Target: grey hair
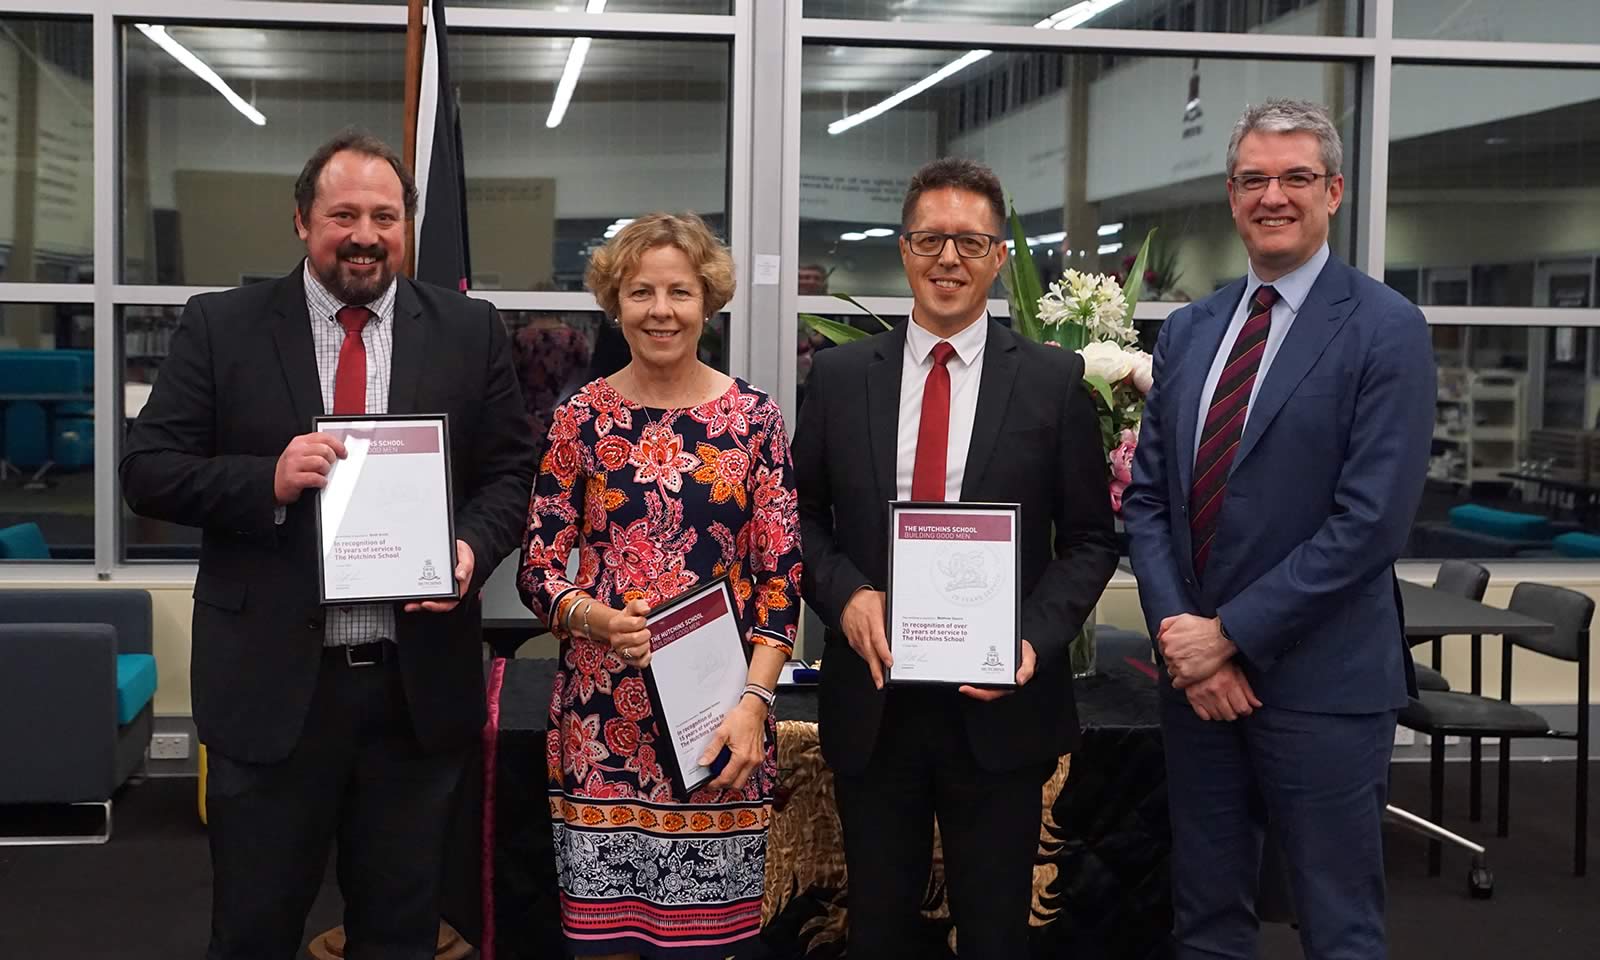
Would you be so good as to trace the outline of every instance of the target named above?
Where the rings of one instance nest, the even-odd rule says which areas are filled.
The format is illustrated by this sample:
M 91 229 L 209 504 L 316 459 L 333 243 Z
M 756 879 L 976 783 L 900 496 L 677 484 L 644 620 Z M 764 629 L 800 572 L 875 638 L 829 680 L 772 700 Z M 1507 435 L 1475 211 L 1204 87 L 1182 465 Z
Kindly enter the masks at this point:
M 1254 132 L 1282 133 L 1307 132 L 1315 135 L 1320 143 L 1322 161 L 1330 178 L 1342 171 L 1343 150 L 1341 137 L 1324 106 L 1309 101 L 1284 98 L 1271 98 L 1260 104 L 1248 105 L 1233 129 L 1226 156 L 1228 175 L 1232 175 L 1236 168 L 1240 143 L 1247 134 Z

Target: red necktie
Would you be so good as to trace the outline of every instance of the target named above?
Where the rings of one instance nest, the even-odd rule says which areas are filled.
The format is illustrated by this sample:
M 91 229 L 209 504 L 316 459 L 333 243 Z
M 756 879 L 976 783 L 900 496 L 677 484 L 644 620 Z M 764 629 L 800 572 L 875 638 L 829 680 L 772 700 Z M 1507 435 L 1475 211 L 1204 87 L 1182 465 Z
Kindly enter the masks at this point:
M 366 414 L 366 352 L 361 333 L 372 314 L 366 306 L 344 306 L 335 315 L 345 332 L 339 354 L 335 382 L 333 415 Z
M 941 341 L 932 350 L 933 365 L 925 380 L 913 472 L 911 498 L 917 501 L 946 501 L 947 462 L 951 384 L 947 363 L 957 352 L 949 342 Z
M 1274 287 L 1262 285 L 1252 299 L 1246 322 L 1240 331 L 1213 394 L 1204 425 L 1194 467 L 1194 478 L 1189 502 L 1194 565 L 1197 574 L 1203 574 L 1215 533 L 1229 472 L 1242 436 L 1253 386 L 1256 381 L 1270 330 L 1271 307 L 1279 300 Z

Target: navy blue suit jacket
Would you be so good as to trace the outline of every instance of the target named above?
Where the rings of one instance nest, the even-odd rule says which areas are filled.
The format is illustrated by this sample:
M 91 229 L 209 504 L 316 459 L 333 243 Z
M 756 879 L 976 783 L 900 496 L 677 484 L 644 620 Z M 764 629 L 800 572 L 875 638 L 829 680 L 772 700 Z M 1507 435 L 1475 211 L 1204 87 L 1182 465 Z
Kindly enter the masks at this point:
M 1330 256 L 1261 383 L 1235 456 L 1204 578 L 1194 571 L 1188 513 L 1199 404 L 1204 381 L 1244 289 L 1244 279 L 1171 315 L 1162 328 L 1154 355 L 1154 373 L 1123 513 L 1143 609 L 1152 639 L 1164 618 L 1185 613 L 1220 618 L 1255 693 L 1270 706 L 1310 712 L 1371 714 L 1405 705 L 1412 670 L 1391 568 L 1406 541 L 1422 492 L 1434 420 L 1436 376 L 1429 331 L 1419 309 L 1392 290 Z

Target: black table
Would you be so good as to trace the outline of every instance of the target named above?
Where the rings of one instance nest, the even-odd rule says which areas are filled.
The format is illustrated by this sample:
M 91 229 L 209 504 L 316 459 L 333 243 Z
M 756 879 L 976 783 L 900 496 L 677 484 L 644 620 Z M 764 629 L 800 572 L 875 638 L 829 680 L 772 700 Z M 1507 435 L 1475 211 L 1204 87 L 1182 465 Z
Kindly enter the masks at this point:
M 1079 750 L 1071 758 L 1068 782 L 1046 814 L 1040 865 L 1049 882 L 1036 886 L 1033 957 L 1154 958 L 1163 956 L 1171 919 L 1169 876 L 1170 831 L 1154 669 L 1119 649 L 1109 655 L 1102 647 L 1101 675 L 1077 680 L 1076 693 L 1085 733 Z M 447 872 L 444 916 L 464 937 L 498 960 L 564 957 L 545 776 L 545 734 L 554 660 L 497 660 L 490 667 L 491 691 L 498 690 L 495 735 L 485 740 L 483 758 L 495 773 L 473 777 L 458 822 Z M 755 956 L 766 958 L 833 958 L 843 953 L 843 940 L 817 936 L 818 918 L 842 902 L 841 890 L 799 890 L 766 925 Z M 779 719 L 815 723 L 816 688 L 783 688 L 777 701 Z M 928 919 L 928 943 L 943 943 L 950 927 L 948 919 Z
M 1442 664 L 1442 637 L 1449 635 L 1469 635 L 1471 643 L 1471 671 L 1470 692 L 1476 696 L 1482 693 L 1482 636 L 1512 634 L 1542 636 L 1554 632 L 1552 624 L 1511 611 L 1403 580 L 1399 586 L 1404 607 L 1405 635 L 1419 642 L 1424 638 L 1434 640 L 1431 666 L 1438 671 Z M 1470 781 L 1469 818 L 1473 823 L 1481 819 L 1481 740 L 1473 737 L 1470 741 Z
M 1532 484 L 1536 487 L 1535 497 L 1550 510 L 1562 509 L 1561 494 L 1570 494 L 1572 498 L 1572 511 L 1576 517 L 1586 528 L 1593 526 L 1597 508 L 1600 504 L 1600 487 L 1585 482 L 1516 471 L 1502 471 L 1498 474 L 1501 478 Z

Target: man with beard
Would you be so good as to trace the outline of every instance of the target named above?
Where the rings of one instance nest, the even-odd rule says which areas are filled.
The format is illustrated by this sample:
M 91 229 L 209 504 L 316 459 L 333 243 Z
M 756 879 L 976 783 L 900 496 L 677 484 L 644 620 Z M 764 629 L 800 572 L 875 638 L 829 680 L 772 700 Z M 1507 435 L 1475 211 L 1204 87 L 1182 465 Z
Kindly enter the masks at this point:
M 347 131 L 315 151 L 297 180 L 294 225 L 308 252 L 303 264 L 281 279 L 191 298 L 151 396 L 131 431 L 120 473 L 127 502 L 136 513 L 203 529 L 201 557 L 195 583 L 191 675 L 196 726 L 209 751 L 207 799 L 214 878 L 210 960 L 294 957 L 335 840 L 350 958 L 431 958 L 436 943 L 441 863 L 447 824 L 469 747 L 484 724 L 478 589 L 519 541 L 535 465 L 506 334 L 492 305 L 397 276 L 417 189 L 394 150 L 372 136 Z M 458 601 L 320 607 L 314 494 L 345 449 L 336 437 L 312 431 L 312 418 L 321 414 L 445 413 L 449 415 Z

